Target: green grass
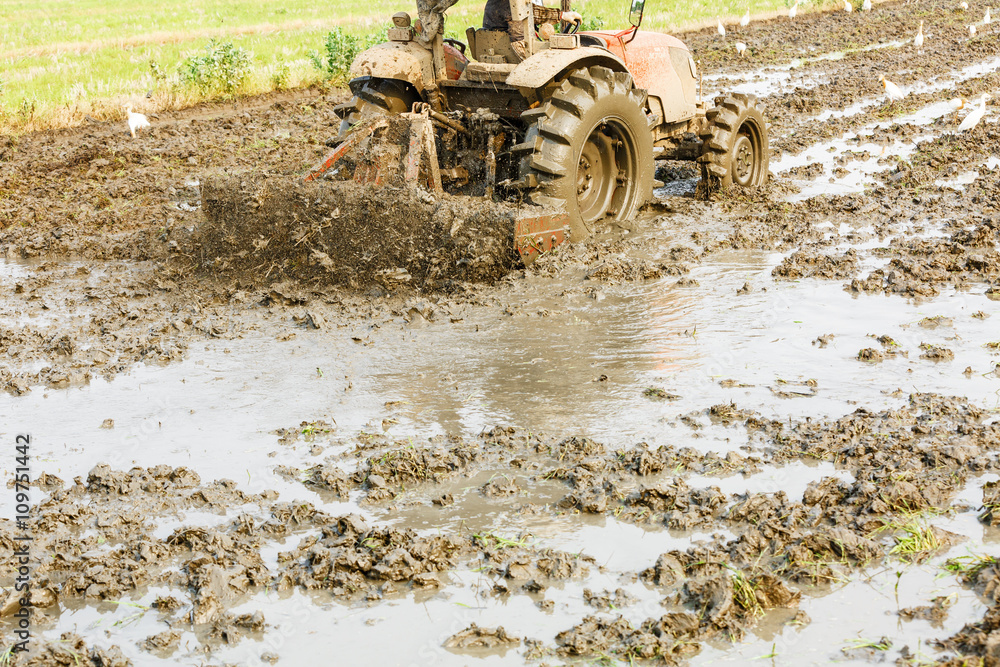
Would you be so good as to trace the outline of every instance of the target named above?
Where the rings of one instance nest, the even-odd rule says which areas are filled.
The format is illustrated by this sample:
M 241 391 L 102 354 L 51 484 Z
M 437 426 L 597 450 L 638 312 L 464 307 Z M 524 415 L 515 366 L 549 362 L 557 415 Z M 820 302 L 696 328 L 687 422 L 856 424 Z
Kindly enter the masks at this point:
M 885 522 L 883 526 L 874 531 L 876 535 L 886 532 L 891 533 L 895 543 L 888 553 L 903 560 L 914 562 L 920 562 L 934 552 L 940 549 L 943 545 L 928 522 L 928 516 L 917 513 L 902 518 Z
M 488 532 L 477 533 L 473 534 L 473 538 L 480 543 L 483 547 L 496 550 L 515 547 L 520 548 L 525 548 L 529 546 L 528 537 L 522 537 L 517 539 L 507 538 L 492 532 Z
M 965 579 L 971 581 L 977 576 L 979 572 L 986 568 L 998 564 L 997 558 L 993 556 L 974 554 L 971 553 L 965 556 L 961 556 L 950 558 L 945 562 L 943 566 L 945 570 Z
M 868 649 L 880 651 L 888 651 L 892 646 L 892 642 L 884 637 L 878 640 L 856 639 L 847 640 L 848 646 L 841 648 L 842 652 L 845 652 L 862 649 Z
M 337 26 L 353 37 L 364 38 L 382 31 L 395 11 L 416 12 L 414 3 L 400 0 L 341 0 L 337 2 L 290 0 L 280 3 L 210 0 L 81 0 L 70 3 L 59 0 L 9 0 L 0 5 L 0 131 L 14 132 L 81 123 L 87 115 L 108 119 L 123 117 L 122 107 L 130 105 L 140 112 L 182 107 L 224 95 L 219 91 L 201 90 L 180 80 L 178 68 L 186 58 L 203 53 L 209 41 L 228 42 L 253 54 L 249 74 L 239 94 L 257 94 L 279 87 L 301 87 L 319 82 L 323 76 L 310 59 L 310 53 L 323 52 L 326 35 Z M 729 24 L 736 22 L 748 6 L 754 15 L 783 11 L 791 3 L 787 0 L 726 0 L 721 3 L 649 0 L 643 29 L 672 32 L 686 26 L 707 24 L 720 14 Z M 625 29 L 627 0 L 583 0 L 573 5 L 592 24 L 603 22 L 604 29 Z M 465 27 L 480 25 L 484 2 L 462 2 L 448 10 L 447 34 L 464 39 Z M 813 1 L 811 10 L 823 4 Z
M 732 578 L 734 590 L 733 595 L 734 602 L 751 617 L 757 617 L 763 615 L 764 611 L 762 606 L 756 596 L 756 585 L 741 572 L 735 569 L 729 568 L 732 573 Z

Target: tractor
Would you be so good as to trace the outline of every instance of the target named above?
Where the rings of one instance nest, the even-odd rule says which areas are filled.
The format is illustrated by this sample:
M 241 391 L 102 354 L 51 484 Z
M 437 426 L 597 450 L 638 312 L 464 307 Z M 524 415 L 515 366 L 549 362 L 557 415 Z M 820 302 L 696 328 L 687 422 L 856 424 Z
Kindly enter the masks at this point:
M 630 0 L 626 30 L 581 31 L 579 22 L 561 22 L 561 12 L 521 0 L 509 0 L 513 25 L 522 27 L 523 43 L 515 50 L 509 31 L 468 28 L 465 42 L 444 36 L 445 11 L 458 0 L 418 0 L 418 21 L 403 11 L 393 16 L 387 40 L 359 54 L 350 67 L 352 98 L 334 109 L 342 120 L 333 153 L 307 179 L 326 177 L 385 184 L 401 181 L 439 191 L 530 204 L 532 211 L 516 224 L 515 243 L 525 264 L 562 241 L 584 239 L 605 224 L 631 219 L 653 196 L 655 159 L 698 160 L 704 188 L 763 185 L 768 177 L 769 149 L 766 123 L 755 96 L 735 94 L 718 97 L 711 108 L 702 99 L 696 61 L 679 38 L 641 30 L 645 0 Z

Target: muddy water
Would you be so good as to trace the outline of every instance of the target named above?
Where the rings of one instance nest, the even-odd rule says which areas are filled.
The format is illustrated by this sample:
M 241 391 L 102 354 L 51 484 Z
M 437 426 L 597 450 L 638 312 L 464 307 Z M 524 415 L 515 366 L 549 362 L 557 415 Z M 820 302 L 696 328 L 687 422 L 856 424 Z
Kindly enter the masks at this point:
M 636 622 L 656 613 L 661 595 L 628 575 L 652 564 L 660 553 L 732 534 L 670 531 L 620 523 L 613 518 L 519 514 L 521 502 L 554 503 L 565 493 L 560 483 L 522 481 L 526 496 L 508 502 L 485 499 L 476 490 L 493 476 L 512 472 L 487 470 L 433 490 L 454 495 L 455 504 L 439 510 L 404 494 L 398 511 L 358 507 L 355 502 L 332 502 L 272 472 L 277 464 L 302 467 L 338 451 L 336 443 L 313 456 L 307 444 L 280 445 L 273 430 L 323 418 L 345 436 L 371 430 L 414 441 L 436 434 L 473 435 L 495 424 L 515 424 L 532 431 L 585 435 L 614 447 L 676 443 L 722 453 L 744 446 L 746 436 L 701 417 L 697 434 L 678 417 L 729 400 L 777 419 L 843 415 L 861 404 L 871 409 L 900 404 L 886 389 L 925 390 L 962 395 L 983 406 L 1000 407 L 997 379 L 984 375 L 992 360 L 983 345 L 996 337 L 991 321 L 969 317 L 978 309 L 1000 317 L 1000 307 L 975 294 L 949 292 L 919 304 L 880 296 L 853 296 L 835 282 L 774 282 L 769 275 L 784 255 L 752 251 L 719 253 L 690 272 L 698 285 L 677 286 L 674 277 L 638 285 L 589 285 L 577 275 L 516 281 L 505 293 L 506 311 L 469 305 L 445 318 L 397 318 L 387 325 L 301 330 L 289 320 L 262 318 L 261 327 L 243 338 L 200 345 L 182 362 L 162 367 L 137 367 L 130 374 L 77 389 L 38 391 L 2 402 L 13 423 L 35 425 L 38 467 L 66 479 L 85 474 L 99 460 L 120 469 L 164 463 L 193 468 L 205 479 L 231 478 L 247 493 L 274 488 L 284 500 L 307 500 L 333 514 L 360 510 L 373 519 L 428 532 L 492 531 L 511 537 L 525 532 L 536 545 L 592 555 L 604 568 L 587 579 L 550 587 L 543 596 L 518 595 L 502 600 L 484 592 L 492 585 L 474 571 L 449 571 L 440 591 L 400 593 L 372 606 L 345 605 L 320 595 L 259 593 L 234 610 L 261 611 L 275 628 L 215 655 L 244 664 L 279 642 L 282 661 L 301 665 L 317 652 L 335 651 L 349 661 L 397 664 L 521 664 L 519 651 L 450 653 L 440 643 L 472 622 L 482 626 L 502 625 L 514 635 L 549 638 L 592 610 L 582 603 L 583 590 L 624 590 L 638 600 L 621 612 Z M 905 570 L 897 595 L 895 568 L 883 567 L 860 578 L 808 592 L 799 606 L 818 622 L 800 629 L 783 626 L 785 611 L 761 623 L 743 643 L 708 645 L 694 663 L 739 663 L 780 649 L 781 661 L 822 661 L 855 638 L 889 637 L 915 647 L 930 629 L 925 620 L 901 624 L 891 612 L 945 592 L 958 596 L 940 636 L 982 611 L 974 594 L 938 579 L 941 558 Z M 155 613 L 103 604 L 65 609 L 54 630 L 111 628 L 108 639 L 144 665 L 157 662 L 133 643 L 163 629 Z M 718 485 L 726 493 L 774 489 L 799 497 L 809 482 L 840 473 L 830 465 L 796 464 L 750 476 L 689 478 L 692 488 Z M 165 536 L 180 525 L 221 525 L 240 511 L 226 513 L 190 512 L 159 518 L 155 534 Z M 886 333 L 911 353 L 873 366 L 854 360 L 858 351 Z M 955 360 L 937 364 L 918 358 L 920 343 L 947 344 Z M 941 523 L 977 543 L 996 540 L 973 521 Z M 932 315 L 950 318 L 954 326 L 929 331 L 916 323 Z M 660 387 L 680 398 L 657 403 L 642 394 L 649 387 Z M 170 662 L 198 665 L 199 654 L 180 652 Z M 653 224 L 652 236 L 670 237 L 669 219 Z M 273 554 L 292 547 L 304 533 L 267 548 Z M 148 603 L 161 590 L 152 587 L 131 600 Z M 24 275 L 31 267 L 7 264 L 6 273 Z M 276 342 L 277 335 L 297 331 L 291 341 Z M 830 334 L 833 340 L 824 348 L 813 342 Z M 116 424 L 112 430 L 98 428 L 109 417 Z M 547 610 L 535 605 L 541 598 L 553 601 Z M 745 386 L 722 388 L 726 378 Z M 736 294 L 748 282 L 753 291 Z

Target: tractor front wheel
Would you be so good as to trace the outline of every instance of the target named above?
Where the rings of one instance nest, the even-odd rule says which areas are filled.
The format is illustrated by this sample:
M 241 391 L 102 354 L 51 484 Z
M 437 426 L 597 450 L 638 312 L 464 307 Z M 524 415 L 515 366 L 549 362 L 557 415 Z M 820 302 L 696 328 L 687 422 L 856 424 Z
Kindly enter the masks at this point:
M 522 182 L 532 187 L 529 195 L 532 203 L 562 209 L 569 215 L 571 236 L 575 241 L 589 236 L 600 223 L 628 220 L 652 195 L 653 173 L 653 152 L 652 137 L 644 110 L 645 92 L 634 88 L 629 73 L 615 72 L 605 67 L 572 70 L 543 104 L 522 114 L 528 126 L 524 142 L 515 148 L 522 152 L 520 171 Z
M 708 192 L 733 185 L 748 187 L 762 186 L 766 183 L 769 171 L 769 152 L 767 128 L 756 97 L 752 95 L 734 94 L 715 99 L 716 105 L 706 113 L 707 124 L 700 134 L 703 144 L 702 153 L 698 160 L 700 164 L 703 183 L 703 192 Z
M 384 113 L 397 114 L 411 111 L 414 103 L 422 100 L 412 84 L 400 80 L 372 78 L 357 88 L 355 96 L 349 101 L 337 106 L 334 110 L 342 118 L 339 133 L 332 143 L 338 143 L 346 138 L 352 126 L 364 118 L 374 114 Z

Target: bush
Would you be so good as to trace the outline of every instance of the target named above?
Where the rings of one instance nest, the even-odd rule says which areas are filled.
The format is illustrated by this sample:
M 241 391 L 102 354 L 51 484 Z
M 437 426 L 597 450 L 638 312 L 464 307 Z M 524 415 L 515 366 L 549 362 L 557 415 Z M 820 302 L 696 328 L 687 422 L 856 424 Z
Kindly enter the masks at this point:
M 182 82 L 196 87 L 203 92 L 222 92 L 232 95 L 244 87 L 248 80 L 251 68 L 252 54 L 241 47 L 234 46 L 231 42 L 220 43 L 213 39 L 207 45 L 203 54 L 188 56 L 179 67 L 179 73 Z
M 281 63 L 276 66 L 271 77 L 272 86 L 276 89 L 283 89 L 287 87 L 290 76 L 290 66 L 286 63 Z
M 326 79 L 341 80 L 346 79 L 351 64 L 358 54 L 376 44 L 384 41 L 382 31 L 376 31 L 364 38 L 359 37 L 345 33 L 341 28 L 337 27 L 328 33 L 325 39 L 325 54 L 314 51 L 309 54 L 310 59 L 315 67 L 323 72 Z

